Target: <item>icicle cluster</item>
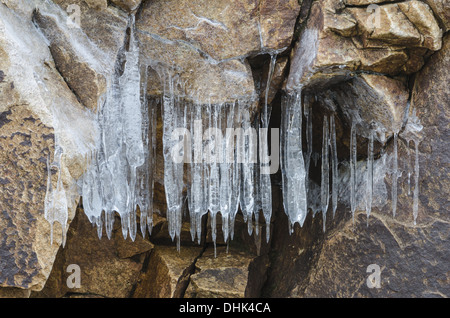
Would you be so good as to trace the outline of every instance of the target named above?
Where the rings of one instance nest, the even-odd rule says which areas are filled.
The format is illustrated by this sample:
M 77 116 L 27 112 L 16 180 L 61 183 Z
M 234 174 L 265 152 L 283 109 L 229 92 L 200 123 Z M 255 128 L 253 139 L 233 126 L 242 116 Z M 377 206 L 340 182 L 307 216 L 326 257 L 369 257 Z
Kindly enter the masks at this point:
M 245 101 L 239 101 L 220 104 L 203 104 L 187 101 L 174 93 L 174 87 L 178 86 L 177 80 L 161 74 L 164 79 L 165 89 L 162 100 L 163 125 L 164 180 L 170 236 L 179 243 L 184 202 L 183 189 L 187 189 L 187 201 L 190 218 L 192 240 L 201 240 L 201 218 L 209 212 L 211 221 L 212 239 L 216 243 L 216 220 L 219 213 L 222 219 L 222 229 L 225 242 L 233 238 L 235 217 L 240 207 L 248 227 L 249 234 L 253 233 L 253 218 L 256 224 L 255 231 L 259 231 L 259 214 L 262 210 L 267 226 L 269 226 L 272 210 L 269 157 L 267 143 L 269 112 L 266 105 L 260 126 L 257 119 L 253 119 L 249 110 L 252 103 Z
M 100 129 L 100 134 L 96 150 L 91 154 L 89 167 L 82 178 L 81 191 L 84 211 L 92 223 L 96 223 L 99 237 L 101 237 L 103 221 L 105 223 L 107 235 L 110 239 L 114 220 L 114 210 L 121 216 L 122 232 L 125 239 L 129 235 L 133 241 L 137 234 L 136 209 L 139 208 L 141 229 L 144 236 L 147 223 L 151 232 L 152 214 L 147 212 L 152 211 L 152 171 L 151 166 L 150 140 L 155 134 L 148 131 L 149 125 L 149 120 L 156 120 L 149 116 L 148 106 L 141 98 L 139 54 L 138 42 L 135 36 L 134 23 L 134 16 L 130 16 L 130 36 L 128 50 L 124 49 L 123 53 L 125 62 L 123 69 L 116 67 L 115 75 L 109 86 L 104 103 L 98 113 L 98 121 Z M 150 127 L 157 126 L 153 122 Z
M 260 231 L 259 219 L 262 212 L 266 225 L 266 241 L 270 239 L 270 223 L 272 212 L 272 189 L 270 175 L 278 170 L 278 149 L 280 154 L 284 211 L 288 217 L 291 233 L 295 224 L 303 225 L 309 209 L 322 211 L 324 232 L 330 200 L 334 218 L 344 179 L 349 191 L 349 204 L 353 219 L 363 191 L 367 216 L 371 213 L 376 185 L 375 180 L 384 161 L 379 164 L 374 160 L 374 131 L 370 132 L 364 176 L 357 158 L 357 122 L 351 123 L 349 171 L 345 180 L 340 172 L 337 150 L 335 114 L 323 117 L 321 154 L 313 152 L 312 103 L 303 106 L 301 89 L 282 96 L 281 111 L 281 133 L 271 129 L 271 143 L 268 137 L 271 110 L 268 102 L 269 90 L 277 55 L 271 56 L 265 94 L 265 101 L 260 115 L 252 116 L 252 100 L 237 100 L 217 104 L 198 102 L 180 93 L 184 91 L 183 84 L 172 72 L 160 66 L 153 66 L 163 84 L 162 100 L 146 100 L 147 64 L 142 72 L 139 60 L 139 47 L 134 28 L 134 16 L 130 16 L 128 45 L 123 48 L 121 62 L 117 66 L 97 115 L 99 131 L 97 143 L 86 159 L 89 165 L 79 184 L 84 210 L 91 222 L 97 225 L 99 238 L 105 224 L 107 236 L 111 237 L 115 211 L 120 215 L 123 236 L 135 239 L 137 232 L 136 215 L 140 212 L 140 229 L 144 237 L 147 230 L 151 233 L 153 208 L 154 172 L 156 153 L 156 124 L 157 108 L 161 107 L 163 126 L 164 183 L 166 197 L 169 234 L 179 249 L 183 214 L 186 208 L 189 212 L 192 239 L 200 243 L 203 217 L 209 213 L 214 244 L 217 239 L 216 219 L 220 213 L 224 242 L 233 239 L 235 218 L 240 208 L 250 234 Z M 67 224 L 67 199 L 61 179 L 61 162 L 64 156 L 63 149 L 57 146 L 53 163 L 47 162 L 48 176 L 45 215 L 47 220 Z M 414 141 L 416 152 L 414 170 L 413 213 L 415 222 L 418 211 L 418 182 L 419 166 L 418 149 L 420 124 L 414 113 L 409 119 L 405 129 L 400 136 L 409 142 Z M 397 203 L 397 181 L 398 175 L 397 150 L 399 133 L 395 133 L 392 171 L 392 209 L 395 217 Z M 308 178 L 312 159 L 316 167 L 321 157 L 321 186 L 317 186 Z M 58 169 L 56 188 L 52 188 L 51 167 Z M 303 125 L 305 125 L 306 152 L 303 153 L 302 137 Z M 312 207 L 311 197 L 319 198 L 316 207 Z M 360 187 L 362 175 L 365 179 L 365 187 Z
M 374 155 L 374 142 L 376 135 L 376 128 L 372 129 L 368 132 L 367 161 L 358 161 L 357 141 L 358 121 L 351 122 L 349 162 L 344 164 L 340 172 L 337 151 L 335 114 L 323 116 L 321 154 L 312 152 L 312 114 L 311 101 L 303 108 L 301 95 L 301 91 L 294 94 L 285 96 L 282 102 L 281 138 L 280 144 L 284 209 L 289 218 L 291 227 L 297 222 L 302 226 L 309 208 L 314 212 L 321 211 L 323 219 L 323 228 L 325 232 L 326 216 L 331 197 L 331 204 L 334 218 L 339 199 L 344 199 L 348 194 L 348 201 L 353 221 L 357 209 L 364 208 L 368 219 L 375 202 L 378 208 L 383 206 L 384 188 L 384 176 L 389 173 L 392 179 L 391 196 L 391 207 L 395 218 L 397 204 L 398 178 L 400 174 L 398 163 L 398 137 L 402 137 L 408 145 L 413 141 L 416 148 L 414 170 L 413 215 L 415 223 L 418 213 L 418 197 L 419 187 L 418 180 L 419 170 L 418 145 L 421 139 L 419 133 L 423 129 L 414 113 L 409 117 L 404 130 L 400 133 L 394 133 L 393 140 L 393 150 L 389 160 L 389 166 L 386 162 L 386 154 L 381 154 L 380 159 L 375 162 Z M 312 159 L 317 167 L 318 158 L 321 158 L 321 178 L 319 186 L 309 179 L 309 171 Z M 306 153 L 302 154 L 302 107 L 306 122 L 305 126 L 306 136 Z M 410 179 L 412 169 L 408 166 Z

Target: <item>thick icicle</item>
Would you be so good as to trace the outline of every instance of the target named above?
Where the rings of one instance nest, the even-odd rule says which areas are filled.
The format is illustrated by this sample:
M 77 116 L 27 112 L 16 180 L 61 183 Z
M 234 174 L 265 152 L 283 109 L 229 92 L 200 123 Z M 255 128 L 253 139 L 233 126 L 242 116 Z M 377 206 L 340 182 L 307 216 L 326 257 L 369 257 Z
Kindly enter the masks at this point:
M 289 218 L 291 232 L 295 223 L 299 223 L 302 226 L 307 214 L 307 198 L 305 182 L 306 171 L 303 158 L 301 136 L 302 111 L 301 104 L 301 92 L 298 92 L 294 95 L 283 96 L 282 105 L 282 116 L 281 139 L 280 145 L 281 155 L 283 197 L 283 201 L 285 212 Z
M 321 204 L 323 219 L 323 230 L 325 233 L 326 223 L 326 214 L 328 209 L 329 199 L 329 135 L 328 118 L 325 114 L 323 122 L 323 130 L 322 153 L 321 178 Z
M 330 143 L 331 147 L 332 179 L 332 203 L 333 219 L 336 212 L 338 200 L 338 160 L 337 151 L 336 136 L 335 119 L 333 113 L 330 117 Z

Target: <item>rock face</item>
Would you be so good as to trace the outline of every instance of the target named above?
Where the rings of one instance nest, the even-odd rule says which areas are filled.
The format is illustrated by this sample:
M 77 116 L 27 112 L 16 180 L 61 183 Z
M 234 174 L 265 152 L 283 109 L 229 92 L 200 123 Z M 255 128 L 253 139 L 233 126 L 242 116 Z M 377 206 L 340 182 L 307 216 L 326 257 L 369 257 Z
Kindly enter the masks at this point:
M 450 296 L 449 248 L 449 154 L 448 136 L 450 95 L 448 84 L 450 61 L 449 2 L 445 0 L 404 1 L 366 0 L 234 0 L 167 0 L 153 1 L 131 0 L 0 0 L 0 297 L 58 297 L 167 298 L 238 297 L 446 297 Z M 321 154 L 324 115 L 335 114 L 341 196 L 348 199 L 350 128 L 357 122 L 357 170 L 367 174 L 368 140 L 370 130 L 375 130 L 374 158 L 382 169 L 376 177 L 383 190 L 377 189 L 369 219 L 360 205 L 352 218 L 346 199 L 338 205 L 334 219 L 329 208 L 325 228 L 321 209 L 312 206 L 302 227 L 289 228 L 283 205 L 280 172 L 271 175 L 273 211 L 268 242 L 263 217 L 249 228 L 240 211 L 236 217 L 233 241 L 224 242 L 220 216 L 214 223 L 209 214 L 199 221 L 203 235 L 193 243 L 187 206 L 183 207 L 180 251 L 169 233 L 165 189 L 160 98 L 169 89 L 167 83 L 174 83 L 173 92 L 176 97 L 203 105 L 245 101 L 257 117 L 266 100 L 272 110 L 270 127 L 280 128 L 282 95 L 303 91 L 303 106 L 311 106 L 312 144 L 313 155 L 309 173 L 313 197 L 321 179 Z M 142 99 L 148 98 L 157 115 L 152 233 L 138 233 L 134 242 L 129 237 L 123 238 L 120 220 L 116 217 L 110 240 L 104 228 L 100 239 L 84 213 L 79 187 L 100 127 L 96 118 L 115 75 L 124 71 L 132 31 L 138 40 Z M 62 185 L 65 191 L 67 216 L 48 214 L 48 194 Z M 80 286 L 72 286 L 72 269 L 80 268 Z M 212 225 L 217 225 L 217 240 L 213 240 Z M 273 63 L 272 81 L 268 82 L 271 59 Z M 398 135 L 398 146 L 395 150 L 393 134 Z M 392 215 L 392 205 L 396 202 L 396 216 Z M 60 162 L 55 154 L 62 154 Z
M 37 290 L 42 289 L 50 272 L 56 253 L 61 242 L 61 227 L 55 227 L 54 244 L 50 244 L 50 224 L 44 219 L 44 205 L 47 183 L 47 159 L 52 163 L 55 145 L 55 130 L 59 136 L 58 144 L 64 148 L 65 158 L 61 165 L 61 179 L 66 189 L 66 195 L 69 200 L 68 223 L 73 218 L 78 198 L 72 180 L 81 176 L 86 163 L 80 148 L 76 147 L 71 136 L 77 136 L 77 145 L 86 145 L 92 142 L 94 126 L 92 122 L 55 68 L 50 52 L 30 20 L 25 23 L 2 3 L 0 9 L 1 21 L 0 30 L 0 67 L 2 76 L 0 84 L 0 116 L 1 120 L 0 147 L 2 151 L 0 164 L 1 178 L 0 203 L 2 232 L 1 236 L 0 279 L 0 286 Z M 52 181 L 55 188 L 57 175 L 53 174 Z
M 420 59 L 426 52 L 425 48 L 434 51 L 440 50 L 442 32 L 429 6 L 420 1 L 410 1 L 399 3 L 377 5 L 375 10 L 367 7 L 346 7 L 342 2 L 333 0 L 315 1 L 312 5 L 309 17 L 293 52 L 291 68 L 286 88 L 290 90 L 303 85 L 319 84 L 341 79 L 356 71 L 368 71 L 393 75 L 416 72 L 421 66 Z
M 145 2 L 137 19 L 137 27 L 142 46 L 142 59 L 158 72 L 160 77 L 179 77 L 185 88 L 175 93 L 201 103 L 221 103 L 237 99 L 256 99 L 255 90 L 250 66 L 245 58 L 266 52 L 281 51 L 290 45 L 297 15 L 300 8 L 296 1 L 268 1 L 240 0 L 231 4 L 226 1 L 167 1 Z M 162 89 L 152 81 L 152 94 L 160 94 Z M 161 64 L 164 68 L 162 75 L 160 68 Z

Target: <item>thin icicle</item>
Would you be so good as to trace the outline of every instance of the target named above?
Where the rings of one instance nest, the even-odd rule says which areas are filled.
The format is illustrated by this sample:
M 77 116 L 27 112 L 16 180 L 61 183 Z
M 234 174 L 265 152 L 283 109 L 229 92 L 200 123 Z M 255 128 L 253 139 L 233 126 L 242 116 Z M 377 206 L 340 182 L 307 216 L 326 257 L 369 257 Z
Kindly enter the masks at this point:
M 393 148 L 394 146 L 393 155 L 393 159 L 392 180 L 392 205 L 393 217 L 395 217 L 397 208 L 397 196 L 398 188 L 397 184 L 398 178 L 398 134 L 394 132 L 394 143 Z
M 333 113 L 330 117 L 330 138 L 331 152 L 332 174 L 332 203 L 333 219 L 337 210 L 338 196 L 338 160 L 337 151 L 336 136 L 335 119 Z
M 268 103 L 268 98 L 273 74 L 276 62 L 276 55 L 271 55 L 271 57 L 265 93 L 265 101 L 261 121 L 261 128 L 259 129 L 260 163 L 260 196 L 261 206 L 266 224 L 266 241 L 268 242 L 270 238 L 270 224 L 272 212 L 272 200 L 270 172 L 268 167 L 269 163 L 268 131 L 271 113 L 270 105 Z
M 413 194 L 413 211 L 414 225 L 416 225 L 417 215 L 418 217 L 419 197 L 419 156 L 418 141 L 417 139 L 414 141 L 415 145 L 415 156 L 414 177 L 414 182 L 415 182 Z
M 374 157 L 373 150 L 374 136 L 374 132 L 372 129 L 369 136 L 368 151 L 367 157 L 368 155 L 367 164 L 367 169 L 366 190 L 366 209 L 367 219 L 368 221 L 370 215 L 372 206 L 373 190 L 373 163 Z
M 351 129 L 350 152 L 350 198 L 352 217 L 354 223 L 354 217 L 357 205 L 356 198 L 356 191 L 357 191 L 356 187 L 357 157 L 356 131 L 356 124 L 352 123 Z
M 329 136 L 328 117 L 329 116 L 325 115 L 323 121 L 323 130 L 322 153 L 321 178 L 321 204 L 323 219 L 323 230 L 325 233 L 326 223 L 326 214 L 328 209 L 329 199 Z
M 309 190 L 309 175 L 310 165 L 312 157 L 313 144 L 312 143 L 313 138 L 312 127 L 313 129 L 312 122 L 312 107 L 310 102 L 308 100 L 308 104 L 304 107 L 304 113 L 306 120 L 306 140 L 307 152 L 305 157 L 306 183 L 306 188 L 308 192 Z
M 244 219 L 247 223 L 249 236 L 252 234 L 253 228 L 252 220 L 255 206 L 255 172 L 257 148 L 257 137 L 255 131 L 251 125 L 249 110 L 245 107 L 248 105 L 243 105 L 239 108 L 242 114 L 242 146 L 243 161 L 241 165 L 241 189 L 240 204 Z

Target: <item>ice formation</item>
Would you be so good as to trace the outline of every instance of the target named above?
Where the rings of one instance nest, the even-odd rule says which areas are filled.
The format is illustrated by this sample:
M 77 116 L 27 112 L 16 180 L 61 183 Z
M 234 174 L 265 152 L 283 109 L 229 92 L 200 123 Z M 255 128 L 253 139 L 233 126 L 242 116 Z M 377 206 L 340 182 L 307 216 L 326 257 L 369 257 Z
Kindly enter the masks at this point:
M 329 141 L 329 134 L 328 121 L 328 117 L 329 116 L 325 115 L 323 121 L 323 131 L 322 150 L 322 154 L 321 177 L 321 204 L 323 219 L 323 229 L 325 233 L 326 218 L 326 214 L 328 209 L 329 201 Z
M 203 217 L 209 213 L 212 238 L 215 245 L 217 238 L 217 217 L 221 217 L 223 238 L 226 243 L 234 237 L 234 225 L 237 213 L 241 211 L 248 226 L 248 233 L 259 235 L 259 216 L 262 211 L 266 226 L 266 241 L 270 238 L 270 222 L 272 214 L 272 188 L 270 174 L 276 172 L 271 166 L 275 159 L 273 155 L 279 150 L 281 166 L 283 205 L 292 233 L 296 222 L 302 227 L 309 210 L 322 212 L 324 232 L 330 199 L 334 218 L 339 200 L 349 205 L 353 220 L 357 209 L 365 209 L 368 218 L 373 206 L 383 206 L 376 199 L 382 198 L 385 190 L 383 177 L 387 172 L 386 153 L 374 160 L 374 130 L 369 133 L 366 163 L 358 161 L 357 144 L 358 122 L 351 122 L 349 161 L 339 162 L 337 150 L 336 125 L 337 113 L 323 116 L 321 155 L 313 150 L 313 109 L 309 101 L 303 105 L 301 87 L 282 96 L 280 134 L 274 130 L 269 144 L 269 127 L 271 108 L 268 102 L 269 89 L 276 62 L 276 54 L 271 55 L 262 111 L 257 116 L 251 111 L 253 100 L 241 99 L 219 103 L 205 103 L 181 94 L 186 89 L 183 82 L 170 70 L 160 65 L 143 65 L 139 59 L 139 43 L 134 28 L 134 16 L 130 15 L 128 41 L 120 53 L 124 64 L 118 63 L 110 79 L 106 95 L 100 102 L 96 120 L 99 130 L 95 145 L 85 153 L 90 164 L 78 183 L 85 213 L 97 227 L 99 238 L 105 226 L 107 237 L 111 237 L 115 211 L 121 216 L 122 235 L 134 240 L 137 234 L 137 212 L 140 211 L 140 230 L 144 236 L 152 231 L 153 198 L 156 150 L 156 131 L 157 109 L 161 108 L 163 131 L 164 184 L 166 197 L 169 235 L 180 246 L 182 219 L 186 210 L 189 214 L 191 239 L 200 243 Z M 54 163 L 47 162 L 49 172 L 45 208 L 46 218 L 52 222 L 56 220 L 63 224 L 67 222 L 67 199 L 60 175 L 60 163 L 64 156 L 63 148 L 56 146 Z M 416 153 L 414 175 L 413 208 L 414 222 L 417 218 L 419 184 L 418 132 L 422 129 L 415 114 L 409 119 L 400 137 L 414 141 Z M 164 90 L 160 99 L 147 99 L 145 92 L 150 68 L 157 72 Z M 399 134 L 394 133 L 392 195 L 392 208 L 395 217 L 397 197 L 397 146 Z M 321 157 L 321 185 L 316 185 L 309 177 L 312 159 L 316 167 Z M 56 188 L 51 186 L 51 166 L 58 168 Z M 306 132 L 304 148 L 302 140 L 302 129 Z M 275 145 L 279 137 L 279 149 Z
M 284 96 L 282 103 L 282 114 L 280 140 L 280 151 L 281 159 L 282 179 L 283 199 L 284 209 L 289 219 L 291 232 L 293 231 L 295 223 L 299 223 L 302 227 L 307 214 L 306 170 L 303 158 L 302 141 L 302 114 L 301 91 Z
M 356 139 L 357 137 L 356 128 L 356 124 L 352 123 L 351 129 L 350 150 L 350 206 L 352 214 L 352 218 L 354 222 L 354 217 L 357 206 L 356 197 L 357 186 L 356 182 L 357 178 L 357 143 Z

